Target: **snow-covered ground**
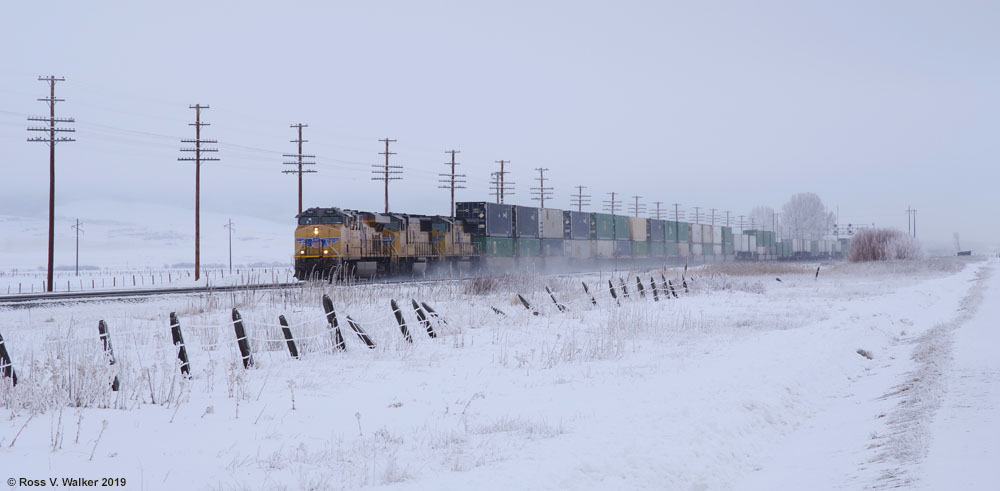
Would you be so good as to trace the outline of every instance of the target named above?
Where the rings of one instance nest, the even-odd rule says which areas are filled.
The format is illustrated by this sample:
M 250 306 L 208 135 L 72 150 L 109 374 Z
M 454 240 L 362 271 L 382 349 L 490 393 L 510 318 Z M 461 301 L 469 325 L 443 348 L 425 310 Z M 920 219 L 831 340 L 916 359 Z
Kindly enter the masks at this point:
M 629 296 L 616 305 L 607 290 L 608 273 L 558 277 L 530 276 L 426 284 L 346 286 L 313 285 L 302 289 L 164 298 L 1 311 L 0 327 L 20 378 L 17 388 L 0 388 L 5 417 L 0 424 L 0 459 L 7 478 L 125 477 L 129 489 L 859 489 L 903 486 L 930 489 L 995 489 L 999 440 L 995 319 L 1000 298 L 996 261 L 930 261 L 869 265 L 825 264 L 816 279 L 813 265 L 717 265 L 689 271 L 690 294 L 683 291 L 679 270 L 665 272 L 680 298 L 651 298 L 650 275 L 662 286 L 660 272 L 642 272 L 645 297 L 640 297 L 629 274 Z M 179 316 L 194 377 L 181 378 L 168 328 L 171 311 Z M 240 310 L 250 338 L 255 368 L 243 370 L 230 317 L 232 306 Z M 439 337 L 429 338 L 414 316 L 410 298 L 430 303 L 448 323 L 433 323 Z M 319 301 L 324 292 L 332 297 L 348 349 L 337 351 Z M 96 333 L 100 318 L 109 324 L 117 365 L 108 367 Z M 291 360 L 276 321 L 286 316 L 303 357 Z M 390 313 L 390 299 L 399 300 L 414 343 L 406 342 Z M 372 336 L 376 349 L 366 349 L 346 324 L 348 314 Z M 569 310 L 561 313 L 545 293 L 546 285 Z M 540 312 L 537 317 L 517 303 L 519 292 Z M 119 375 L 121 391 L 108 390 L 109 376 Z M 597 306 L 584 294 L 580 280 L 595 294 Z

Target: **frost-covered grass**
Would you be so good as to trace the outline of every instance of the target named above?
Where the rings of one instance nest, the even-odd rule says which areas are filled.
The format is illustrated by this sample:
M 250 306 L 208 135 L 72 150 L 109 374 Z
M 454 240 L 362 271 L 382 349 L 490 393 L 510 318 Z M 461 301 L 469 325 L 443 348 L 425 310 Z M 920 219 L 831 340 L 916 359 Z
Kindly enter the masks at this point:
M 0 311 L 0 328 L 18 370 L 19 386 L 0 389 L 0 402 L 8 418 L 0 427 L 0 458 L 38 474 L 52 468 L 87 473 L 115 469 L 149 488 L 288 489 L 348 489 L 383 486 L 454 489 L 473 487 L 600 488 L 617 487 L 715 488 L 733 485 L 802 420 L 811 416 L 875 362 L 886 360 L 898 342 L 924 331 L 922 311 L 946 300 L 930 298 L 910 276 L 889 271 L 849 271 L 833 265 L 834 274 L 785 270 L 779 284 L 772 269 L 726 273 L 720 269 L 672 270 L 552 276 L 524 274 L 455 281 L 366 285 L 311 284 L 296 288 Z M 170 311 L 179 315 L 193 374 L 182 378 L 168 328 Z M 241 311 L 256 366 L 243 370 L 230 317 L 232 307 Z M 958 267 L 928 264 L 922 277 L 936 294 L 951 292 Z M 415 317 L 410 298 L 430 304 L 447 322 L 431 321 L 439 337 L 430 338 Z M 320 303 L 323 293 L 331 296 L 348 349 L 338 351 Z M 110 367 L 97 334 L 97 321 L 108 322 L 117 363 Z M 285 315 L 298 345 L 300 360 L 289 357 L 277 316 Z M 406 343 L 392 315 L 389 299 L 398 300 L 414 343 Z M 347 315 L 362 325 L 377 346 L 368 350 L 348 328 Z M 649 277 L 662 289 L 669 278 L 679 299 L 662 291 L 653 299 Z M 860 297 L 888 299 L 857 308 L 853 302 Z M 544 288 L 548 286 L 567 311 L 561 312 Z M 856 355 L 858 347 L 872 352 L 874 361 Z M 642 298 L 634 282 L 637 272 L 645 289 Z M 113 376 L 119 377 L 120 391 L 108 388 Z M 607 289 L 610 279 L 619 297 L 616 303 Z M 593 305 L 580 282 L 587 284 L 598 305 Z M 539 315 L 520 305 L 519 292 Z M 42 455 L 54 464 L 33 465 Z M 928 305 L 907 306 L 913 297 Z M 623 297 L 622 278 L 630 295 Z

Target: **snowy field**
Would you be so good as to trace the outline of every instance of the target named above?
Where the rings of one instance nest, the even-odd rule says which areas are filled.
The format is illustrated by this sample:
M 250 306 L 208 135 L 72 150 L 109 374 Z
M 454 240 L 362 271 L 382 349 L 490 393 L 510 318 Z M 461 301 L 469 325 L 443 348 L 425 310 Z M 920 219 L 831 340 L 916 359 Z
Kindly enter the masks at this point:
M 151 298 L 0 311 L 0 327 L 20 382 L 1 388 L 0 459 L 6 478 L 125 478 L 127 489 L 781 489 L 996 489 L 1000 443 L 1000 364 L 997 359 L 1000 282 L 995 261 L 946 259 L 869 265 L 825 264 L 815 278 L 816 265 L 724 264 L 689 270 L 685 292 L 679 269 L 664 272 L 679 298 L 651 295 L 650 276 L 663 288 L 660 271 L 641 273 L 645 296 L 638 296 L 634 271 L 613 274 L 619 303 L 608 292 L 609 273 L 558 277 L 522 276 L 454 282 L 366 286 L 312 285 L 302 289 Z M 255 367 L 243 370 L 230 315 L 234 306 L 243 315 Z M 190 360 L 192 378 L 181 378 L 168 313 L 177 312 Z M 331 296 L 347 348 L 339 351 L 320 304 L 323 293 Z M 417 321 L 410 299 L 430 304 L 446 322 L 432 319 L 433 339 Z M 96 331 L 99 319 L 107 321 L 117 364 L 109 366 Z M 284 314 L 297 341 L 300 359 L 291 359 L 277 321 Z M 407 343 L 391 314 L 390 298 L 399 301 L 413 341 Z M 348 315 L 368 333 L 376 347 L 368 349 L 348 327 Z M 562 313 L 545 292 L 548 285 L 567 310 Z M 538 315 L 522 307 L 515 294 L 523 293 Z M 627 279 L 629 297 L 622 296 L 619 277 Z M 597 305 L 582 291 L 581 280 L 589 286 Z M 116 375 L 121 390 L 109 390 Z

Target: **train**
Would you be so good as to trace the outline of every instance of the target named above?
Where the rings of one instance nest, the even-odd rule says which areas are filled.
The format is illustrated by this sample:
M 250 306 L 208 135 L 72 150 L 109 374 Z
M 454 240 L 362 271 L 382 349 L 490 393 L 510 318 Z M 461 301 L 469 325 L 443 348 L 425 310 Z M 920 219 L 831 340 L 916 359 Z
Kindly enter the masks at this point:
M 442 269 L 448 272 L 478 270 L 513 271 L 520 270 L 583 271 L 611 263 L 660 264 L 706 263 L 728 261 L 755 261 L 822 260 L 843 258 L 847 248 L 846 239 L 809 240 L 796 238 L 778 238 L 773 231 L 750 229 L 734 232 L 734 227 L 611 214 L 544 208 L 487 202 L 457 202 L 454 217 L 396 213 L 380 213 L 338 208 L 309 208 L 296 216 L 294 266 L 296 279 L 406 275 L 422 275 Z

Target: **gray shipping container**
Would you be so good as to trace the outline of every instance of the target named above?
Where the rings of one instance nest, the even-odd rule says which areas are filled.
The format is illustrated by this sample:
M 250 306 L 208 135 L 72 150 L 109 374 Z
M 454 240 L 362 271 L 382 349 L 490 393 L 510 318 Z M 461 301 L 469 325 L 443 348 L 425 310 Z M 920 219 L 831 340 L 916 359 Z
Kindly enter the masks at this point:
M 563 211 L 564 235 L 562 236 L 566 239 L 581 240 L 585 240 L 590 239 L 590 213 L 571 211 Z
M 649 219 L 648 232 L 649 241 L 655 241 L 660 242 L 664 241 L 665 237 L 665 221 L 661 220 L 653 219 Z
M 539 212 L 537 208 L 522 206 L 514 206 L 514 236 L 518 238 L 535 238 L 539 237 Z

